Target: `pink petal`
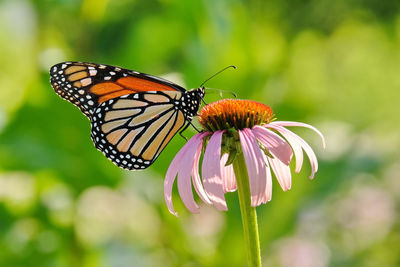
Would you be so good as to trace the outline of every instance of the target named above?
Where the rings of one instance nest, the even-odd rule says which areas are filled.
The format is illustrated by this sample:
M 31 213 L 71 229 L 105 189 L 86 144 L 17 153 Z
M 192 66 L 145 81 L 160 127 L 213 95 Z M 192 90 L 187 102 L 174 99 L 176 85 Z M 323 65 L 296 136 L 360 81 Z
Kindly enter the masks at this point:
M 263 200 L 263 203 L 269 202 L 272 198 L 272 177 L 270 167 L 267 158 L 267 156 L 263 154 L 264 159 L 265 163 L 266 165 L 267 163 L 266 172 L 267 176 L 266 177 L 266 188 Z
M 229 156 L 226 152 L 221 158 L 220 164 L 221 168 L 221 172 L 223 183 L 223 187 L 224 193 L 231 192 L 235 191 L 237 188 L 236 180 L 232 164 L 225 166 Z
M 273 156 L 278 158 L 288 166 L 290 162 L 292 157 L 292 150 L 289 144 L 281 137 L 275 133 L 261 126 L 255 126 L 252 130 L 255 136 L 263 145 L 263 146 L 267 148 Z
M 223 183 L 221 175 L 220 161 L 221 153 L 221 146 L 222 136 L 224 131 L 216 131 L 211 137 L 207 146 L 205 150 L 202 167 L 203 184 L 209 198 L 214 205 L 220 210 L 227 210 L 226 200 L 225 202 L 223 187 Z
M 282 163 L 279 159 L 267 157 L 269 163 L 281 187 L 284 191 L 286 191 L 291 188 L 291 174 L 289 166 Z
M 192 187 L 191 179 L 192 169 L 195 161 L 199 161 L 200 153 L 197 153 L 199 149 L 201 153 L 202 139 L 208 134 L 204 134 L 198 136 L 190 146 L 189 146 L 184 155 L 181 159 L 180 165 L 180 169 L 178 172 L 177 184 L 179 193 L 182 200 L 187 209 L 193 213 L 198 213 L 199 208 L 195 201 L 194 202 Z M 196 190 L 198 190 L 198 184 L 196 184 Z
M 212 204 L 204 190 L 199 173 L 199 166 L 200 156 L 202 148 L 202 142 L 199 142 L 196 153 L 194 157 L 194 159 L 192 167 L 192 179 L 193 185 L 197 193 L 202 200 L 204 202 L 208 204 Z M 210 133 L 206 132 L 208 133 L 204 134 L 202 138 L 209 135 Z
M 165 199 L 168 209 L 173 215 L 177 216 L 177 213 L 174 211 L 172 201 L 172 192 L 173 184 L 175 180 L 176 176 L 182 169 L 182 161 L 186 155 L 188 151 L 194 150 L 192 149 L 197 147 L 197 143 L 204 137 L 202 133 L 199 133 L 192 137 L 177 154 L 172 161 L 167 171 L 164 183 L 164 195 Z M 180 185 L 183 187 L 183 184 Z M 186 195 L 185 198 L 187 200 Z M 187 178 L 190 179 L 190 177 Z
M 292 148 L 295 156 L 296 161 L 296 165 L 295 170 L 297 173 L 300 172 L 303 162 L 303 153 L 301 145 L 297 142 L 297 139 L 292 136 L 291 133 L 292 132 L 288 133 L 286 129 L 280 126 L 276 125 L 267 124 L 263 126 L 274 129 L 280 133 L 288 142 Z
M 279 132 L 284 133 L 289 136 L 289 134 L 294 143 L 296 143 L 301 146 L 301 147 L 306 153 L 309 159 L 311 167 L 311 172 L 310 179 L 313 179 L 316 172 L 317 172 L 318 168 L 318 163 L 317 158 L 314 152 L 307 142 L 306 142 L 300 137 L 294 133 L 289 130 L 282 127 L 278 125 L 274 126 L 277 127 Z M 268 125 L 265 126 L 268 127 Z
M 251 194 L 251 198 L 252 206 L 257 206 L 261 204 L 263 200 L 263 196 L 266 189 L 266 171 L 265 164 L 263 158 L 263 153 L 259 147 L 256 139 L 250 129 L 238 130 L 242 149 L 246 164 L 249 180 Z
M 314 131 L 321 137 L 323 145 L 323 149 L 325 149 L 326 145 L 326 143 L 324 137 L 320 131 L 314 127 L 308 124 L 298 122 L 286 121 L 277 121 L 269 123 L 273 125 L 286 126 L 295 126 L 308 128 Z

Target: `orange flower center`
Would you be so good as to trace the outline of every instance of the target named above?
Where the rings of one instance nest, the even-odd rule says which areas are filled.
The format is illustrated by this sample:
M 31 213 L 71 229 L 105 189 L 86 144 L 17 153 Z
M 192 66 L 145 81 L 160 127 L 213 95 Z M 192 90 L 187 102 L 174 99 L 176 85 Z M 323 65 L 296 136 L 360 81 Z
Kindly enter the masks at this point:
M 238 129 L 251 128 L 256 125 L 260 125 L 268 123 L 272 121 L 274 116 L 272 109 L 264 104 L 249 100 L 225 99 L 207 105 L 201 109 L 198 119 L 200 124 L 207 130 L 213 132 L 217 130 L 229 129 L 231 128 Z

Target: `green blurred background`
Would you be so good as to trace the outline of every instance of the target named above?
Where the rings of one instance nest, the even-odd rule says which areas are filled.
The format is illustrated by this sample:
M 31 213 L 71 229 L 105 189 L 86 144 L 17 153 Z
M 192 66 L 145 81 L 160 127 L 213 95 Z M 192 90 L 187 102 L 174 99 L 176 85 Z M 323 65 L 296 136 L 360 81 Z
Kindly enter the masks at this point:
M 194 215 L 187 212 L 176 193 L 173 201 L 180 217 L 176 218 L 168 212 L 163 199 L 163 178 L 174 154 L 186 143 L 180 136 L 175 137 L 153 166 L 144 171 L 130 172 L 117 168 L 95 149 L 91 141 L 89 123 L 79 110 L 57 96 L 49 84 L 49 66 L 62 61 L 85 61 L 115 65 L 168 78 L 188 88 L 199 86 L 201 82 L 223 67 L 234 63 L 239 69 L 227 71 L 209 82 L 207 86 L 236 92 L 239 98 L 253 99 L 271 106 L 280 120 L 291 120 L 309 123 L 320 129 L 327 139 L 327 149 L 322 152 L 319 138 L 309 130 L 293 129 L 313 145 L 320 160 L 320 168 L 314 181 L 307 179 L 310 172 L 307 160 L 300 174 L 294 174 L 292 190 L 283 193 L 275 180 L 272 201 L 258 208 L 263 262 L 265 266 L 304 267 L 345 266 L 400 266 L 400 162 L 399 157 L 400 137 L 400 2 L 395 0 L 277 1 L 150 0 L 146 1 L 68 0 L 1 0 L 0 8 L 0 266 L 186 266 L 245 266 L 246 261 L 237 196 L 233 192 L 227 195 L 229 211 L 222 213 L 202 204 L 201 214 Z M 205 98 L 209 102 L 219 99 L 219 95 L 210 91 Z M 196 132 L 189 130 L 184 134 L 189 137 Z

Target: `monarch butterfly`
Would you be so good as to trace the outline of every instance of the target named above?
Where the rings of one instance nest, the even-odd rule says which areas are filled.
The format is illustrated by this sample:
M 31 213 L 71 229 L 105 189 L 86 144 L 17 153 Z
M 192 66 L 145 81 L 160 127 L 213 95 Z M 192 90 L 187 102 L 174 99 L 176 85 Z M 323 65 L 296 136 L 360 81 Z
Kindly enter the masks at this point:
M 139 72 L 108 65 L 79 62 L 63 62 L 50 67 L 50 83 L 57 94 L 61 97 L 77 106 L 91 121 L 91 137 L 96 148 L 115 164 L 120 167 L 127 169 L 144 169 L 150 166 L 156 159 L 175 134 L 187 123 L 189 124 L 197 112 L 201 101 L 205 94 L 205 89 L 202 85 L 196 89 L 186 90 L 180 86 L 164 79 Z

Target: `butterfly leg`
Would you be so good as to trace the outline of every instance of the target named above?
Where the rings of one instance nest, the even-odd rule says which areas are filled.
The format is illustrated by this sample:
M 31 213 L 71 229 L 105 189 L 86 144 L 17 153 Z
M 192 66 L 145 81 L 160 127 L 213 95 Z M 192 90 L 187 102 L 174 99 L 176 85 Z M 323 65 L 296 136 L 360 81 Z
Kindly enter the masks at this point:
M 189 121 L 188 125 L 189 123 L 199 134 L 200 132 L 201 131 L 197 129 L 194 124 L 193 125 L 191 121 Z
M 184 136 L 182 134 L 188 127 L 190 125 L 189 121 L 179 133 L 179 135 L 185 139 L 187 141 L 189 140 Z
M 182 134 L 189 126 L 190 125 L 198 132 L 199 132 L 201 131 L 197 129 L 191 121 L 190 120 L 180 132 L 179 131 L 180 136 L 181 136 L 187 141 L 189 140 L 184 136 Z

